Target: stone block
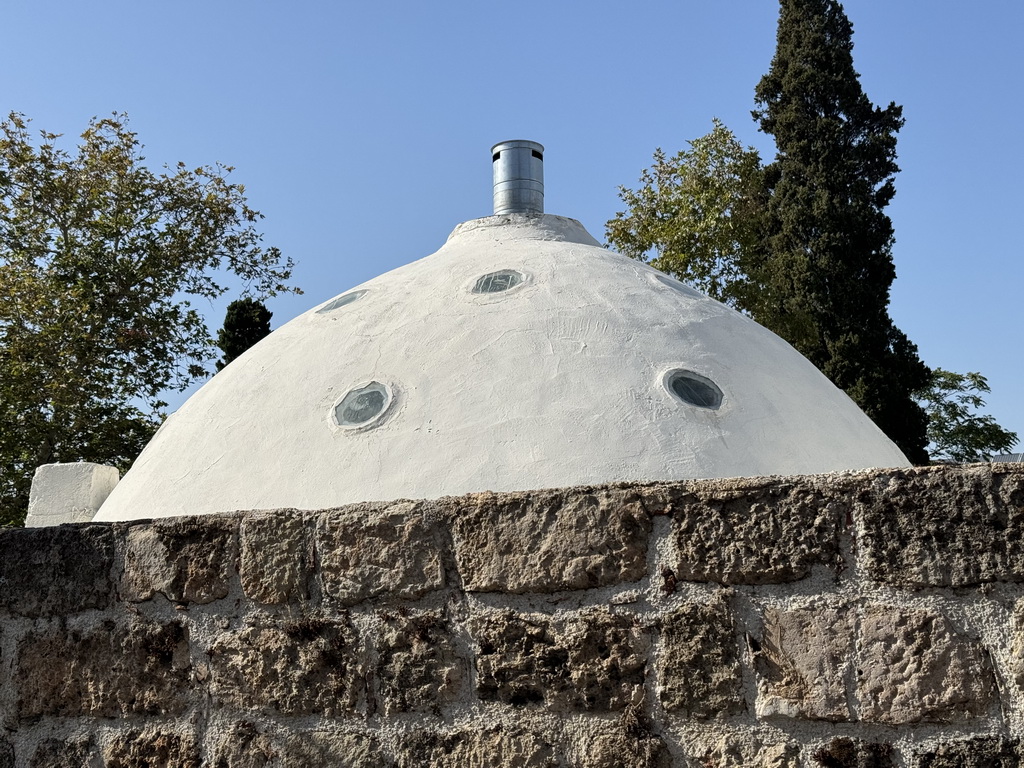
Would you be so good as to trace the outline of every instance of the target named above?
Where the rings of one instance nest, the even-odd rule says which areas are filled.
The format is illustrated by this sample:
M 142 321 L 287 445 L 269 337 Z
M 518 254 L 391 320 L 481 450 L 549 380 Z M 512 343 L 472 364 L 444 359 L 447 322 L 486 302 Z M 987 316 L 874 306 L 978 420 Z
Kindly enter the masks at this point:
M 148 728 L 143 731 L 130 731 L 117 734 L 103 750 L 104 768 L 136 768 L 143 766 L 158 768 L 200 768 L 201 763 L 198 744 L 192 734 L 161 730 L 157 728 Z
M 480 494 L 449 501 L 456 559 L 466 590 L 474 592 L 548 593 L 563 590 L 577 590 L 637 581 L 645 577 L 648 541 L 652 524 L 635 490 L 611 489 L 551 491 L 498 494 Z
M 504 768 L 511 765 L 520 768 L 557 768 L 561 765 L 551 741 L 541 734 L 520 730 L 493 728 L 459 732 L 451 734 L 428 732 L 416 733 L 405 739 L 400 748 L 398 763 L 398 768 Z
M 127 600 L 146 601 L 159 592 L 170 600 L 179 602 L 208 603 L 228 595 L 237 557 L 236 529 L 237 520 L 204 516 L 193 517 L 166 518 L 147 524 L 132 525 L 125 536 L 125 547 L 123 583 Z
M 270 710 L 292 715 L 317 714 L 328 716 L 354 713 L 365 700 L 365 658 L 357 633 L 347 619 L 332 620 L 308 617 L 294 622 L 253 626 L 220 634 L 210 647 L 211 667 L 211 689 L 217 703 L 244 710 Z
M 799 748 L 796 744 L 783 742 L 764 742 L 752 733 L 741 735 L 736 734 L 724 736 L 689 755 L 690 759 L 684 764 L 689 768 L 801 768 Z
M 944 743 L 933 749 L 920 751 L 915 757 L 914 768 L 1018 768 L 1023 762 L 1019 742 L 996 737 L 982 737 Z
M 959 633 L 944 616 L 937 613 L 872 603 L 864 608 L 861 622 L 857 677 L 857 691 L 861 720 L 891 724 L 923 722 L 955 722 L 986 715 L 994 692 L 994 678 L 987 654 L 977 643 Z
M 105 525 L 79 525 L 43 528 L 0 530 L 0 608 L 25 616 L 33 617 L 66 615 L 86 610 L 107 608 L 113 600 L 114 584 L 112 577 L 115 549 L 113 528 Z
M 411 599 L 420 597 L 445 585 L 445 547 L 438 525 L 425 519 L 420 505 L 412 502 L 400 502 L 383 508 L 366 505 L 322 513 L 316 517 L 315 544 L 324 594 L 339 605 L 348 606 L 379 596 Z
M 441 708 L 448 706 L 461 691 L 464 682 L 468 680 L 468 662 L 458 654 L 451 628 L 438 612 L 423 612 L 412 615 L 382 615 L 381 635 L 375 644 L 378 651 L 377 677 L 382 708 L 386 716 L 401 712 L 440 712 Z
M 115 717 L 132 714 L 159 715 L 179 715 L 185 708 L 189 677 L 189 652 L 186 631 L 179 622 L 157 623 L 138 619 L 125 623 L 106 622 L 88 631 L 69 629 L 56 623 L 38 629 L 19 641 L 14 678 L 18 694 L 18 714 L 23 719 L 47 715 L 62 717 L 88 716 Z
M 981 465 L 893 470 L 878 474 L 870 483 L 861 482 L 856 500 L 857 542 L 861 565 L 869 579 L 901 587 L 942 586 L 969 586 L 993 581 L 1024 582 L 1024 466 L 987 464 Z
M 394 768 L 395 762 L 389 755 L 382 753 L 381 744 L 370 735 L 350 732 L 305 731 L 294 735 L 285 740 L 280 766 L 329 766 L 333 768 Z
M 251 513 L 242 518 L 240 526 L 240 580 L 244 592 L 250 599 L 267 604 L 280 604 L 307 598 L 306 577 L 309 568 L 304 520 L 301 513 L 288 510 L 276 510 L 265 514 Z
M 627 708 L 620 723 L 611 724 L 604 720 L 591 724 L 592 733 L 581 741 L 578 759 L 570 763 L 579 768 L 672 768 L 672 758 L 665 743 L 657 736 L 651 733 L 650 724 L 645 718 L 641 708 Z
M 836 568 L 838 564 L 838 532 L 849 506 L 844 493 L 831 490 L 817 479 L 803 478 L 699 481 L 675 488 L 672 503 L 673 536 L 679 555 L 675 576 L 679 580 L 736 584 L 765 584 L 797 581 L 809 575 L 813 566 L 818 564 Z
M 288 765 L 277 760 L 279 752 L 272 738 L 258 729 L 251 721 L 239 721 L 232 725 L 217 744 L 209 768 L 269 768 L 273 766 Z M 328 761 L 313 761 L 304 763 L 291 763 L 297 765 L 328 765 Z
M 642 699 L 645 669 L 644 638 L 631 617 L 611 614 L 604 610 L 595 610 L 574 616 L 557 618 L 536 614 L 516 614 L 508 611 L 479 617 L 471 622 L 471 633 L 479 649 L 476 659 L 478 696 L 485 700 L 495 700 L 514 705 L 544 704 L 551 708 L 590 711 L 619 710 Z
M 0 737 L 0 768 L 15 768 L 15 759 L 14 748 L 12 744 L 4 738 Z
M 742 713 L 746 708 L 742 686 L 742 677 L 737 634 L 727 601 L 720 598 L 704 603 L 687 603 L 660 619 L 660 648 L 657 655 L 658 693 L 661 703 L 668 711 L 688 717 L 704 719 Z
M 40 465 L 35 471 L 31 485 L 29 503 L 25 523 L 26 527 L 54 526 L 63 524 L 90 522 L 117 483 L 120 476 L 116 468 L 87 462 Z
M 847 699 L 845 677 L 853 658 L 854 634 L 854 616 L 846 607 L 831 605 L 786 610 L 769 608 L 765 611 L 763 629 L 754 660 L 758 686 L 756 712 L 759 717 L 781 716 L 838 722 L 849 720 L 851 715 Z
M 814 764 L 826 768 L 894 768 L 892 745 L 885 743 L 871 743 L 844 737 L 834 739 L 829 743 L 813 752 L 812 757 Z
M 82 735 L 64 739 L 45 739 L 38 744 L 29 763 L 29 768 L 81 768 L 91 765 L 93 759 L 97 754 L 97 749 L 91 737 L 86 735 Z M 15 765 L 12 761 L 11 768 Z M 0 766 L 3 766 L 2 760 Z

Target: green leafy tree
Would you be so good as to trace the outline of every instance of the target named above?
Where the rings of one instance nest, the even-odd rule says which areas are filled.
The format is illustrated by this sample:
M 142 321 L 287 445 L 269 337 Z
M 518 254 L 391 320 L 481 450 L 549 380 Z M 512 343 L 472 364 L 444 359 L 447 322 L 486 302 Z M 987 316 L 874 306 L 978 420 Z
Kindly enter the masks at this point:
M 218 331 L 217 346 L 223 351 L 223 358 L 216 363 L 217 371 L 221 370 L 227 365 L 271 332 L 270 322 L 272 314 L 263 303 L 248 296 L 228 304 L 223 327 Z
M 993 455 L 1009 452 L 1018 442 L 1017 434 L 1000 427 L 992 416 L 976 413 L 986 405 L 982 395 L 991 392 L 986 378 L 977 372 L 961 374 L 936 368 L 932 370 L 928 387 L 918 393 L 918 398 L 928 415 L 929 452 L 933 461 L 946 462 L 968 462 L 989 461 Z
M 927 462 L 926 414 L 911 395 L 927 386 L 930 372 L 920 360 L 915 346 L 896 328 L 888 314 L 889 292 L 895 273 L 891 253 L 893 227 L 884 210 L 894 194 L 897 133 L 903 123 L 900 106 L 874 107 L 862 90 L 852 57 L 852 27 L 837 0 L 781 0 L 776 52 L 770 68 L 755 90 L 759 128 L 775 138 L 777 158 L 766 168 L 768 195 L 762 261 L 748 265 L 748 275 L 761 286 L 755 318 L 790 342 L 857 403 L 915 464 Z
M 760 159 L 754 148 L 744 148 L 731 131 L 716 118 L 711 132 L 690 142 L 690 148 L 669 157 L 660 149 L 655 150 L 653 166 L 643 171 L 636 191 L 622 186 L 618 194 L 627 207 L 606 224 L 606 238 L 609 244 L 625 255 L 651 263 L 656 268 L 690 283 L 711 297 L 742 309 L 748 307 L 752 300 L 746 262 L 758 248 L 758 214 L 763 204 Z
M 16 524 L 23 521 L 33 469 L 43 463 L 89 460 L 127 468 L 162 419 L 162 392 L 183 389 L 205 373 L 204 365 L 214 358 L 213 340 L 189 298 L 211 299 L 225 292 L 224 277 L 232 274 L 258 296 L 287 291 L 292 265 L 276 248 L 264 248 L 254 224 L 262 215 L 247 206 L 243 187 L 226 180 L 232 168 L 220 165 L 189 168 L 182 164 L 155 173 L 144 166 L 139 142 L 122 115 L 90 121 L 74 154 L 58 146 L 59 135 L 45 132 L 34 142 L 25 117 L 12 113 L 0 126 L 0 523 Z

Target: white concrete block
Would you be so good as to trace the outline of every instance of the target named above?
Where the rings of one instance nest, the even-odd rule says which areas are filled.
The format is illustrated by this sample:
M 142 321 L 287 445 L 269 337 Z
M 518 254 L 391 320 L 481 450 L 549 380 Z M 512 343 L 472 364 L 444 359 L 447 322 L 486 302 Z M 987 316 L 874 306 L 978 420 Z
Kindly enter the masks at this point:
M 86 462 L 41 465 L 36 469 L 31 488 L 26 527 L 40 527 L 90 521 L 118 482 L 119 474 L 117 468 Z

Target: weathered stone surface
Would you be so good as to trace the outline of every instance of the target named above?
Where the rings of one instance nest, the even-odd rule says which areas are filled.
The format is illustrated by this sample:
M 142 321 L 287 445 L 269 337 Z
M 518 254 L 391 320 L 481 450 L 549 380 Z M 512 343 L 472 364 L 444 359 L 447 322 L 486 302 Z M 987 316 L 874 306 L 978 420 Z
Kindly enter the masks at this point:
M 672 758 L 664 742 L 650 731 L 650 725 L 639 708 L 630 708 L 625 711 L 622 721 L 614 725 L 603 722 L 597 724 L 596 732 L 582 744 L 581 758 L 571 763 L 579 768 L 672 768 Z
M 892 724 L 920 722 L 952 722 L 983 715 L 987 712 L 994 688 L 994 680 L 987 656 L 979 645 L 958 633 L 941 614 L 876 604 L 866 606 L 862 615 L 857 687 L 861 719 Z
M 1008 670 L 1012 680 L 1020 690 L 1024 692 L 1024 599 L 1017 601 L 1013 614 L 1011 641 L 1010 645 Z
M 844 678 L 853 656 L 853 614 L 844 606 L 817 606 L 790 610 L 766 609 L 764 619 L 764 627 L 755 657 L 758 686 L 756 712 L 759 717 L 783 716 L 834 721 L 850 720 L 850 714 Z
M 13 745 L 8 741 L 6 739 L 0 738 L 0 768 L 15 768 L 15 758 Z
M 591 491 L 577 490 L 475 495 L 450 502 L 458 506 L 451 510 L 455 555 L 466 590 L 478 592 L 548 592 L 583 589 L 641 580 L 646 572 L 647 547 L 651 524 L 636 491 L 620 489 L 598 489 Z
M 269 604 L 279 604 L 307 598 L 306 577 L 308 570 L 305 525 L 301 513 L 288 510 L 276 510 L 269 513 L 247 515 L 242 519 L 239 532 L 240 544 L 240 581 L 246 596 L 258 602 Z
M 271 737 L 261 731 L 250 721 L 241 721 L 234 724 L 217 745 L 210 768 L 266 768 L 283 764 L 275 760 L 279 754 Z M 314 765 L 327 765 L 327 762 L 303 763 Z
M 543 735 L 522 731 L 511 731 L 498 728 L 464 731 L 452 734 L 425 732 L 414 734 L 406 739 L 401 747 L 398 762 L 399 768 L 505 768 L 510 765 L 519 768 L 556 768 L 560 765 L 553 746 Z
M 127 599 L 135 601 L 146 601 L 159 592 L 172 601 L 202 603 L 208 603 L 227 596 L 237 557 L 236 546 L 237 521 L 227 518 L 195 517 L 165 518 L 145 525 L 132 525 L 125 536 L 125 567 L 123 582 Z
M 412 502 L 400 502 L 387 507 L 356 507 L 322 513 L 317 517 L 315 538 L 324 594 L 341 605 L 353 605 L 367 599 L 384 595 L 395 598 L 416 598 L 445 585 L 444 547 L 438 526 L 424 519 L 420 505 Z
M 891 744 L 881 743 L 869 743 L 844 737 L 835 739 L 825 746 L 818 749 L 811 755 L 815 764 L 827 768 L 892 768 L 894 764 L 892 758 L 893 750 Z
M 687 603 L 660 620 L 661 646 L 657 660 L 660 700 L 668 711 L 690 717 L 703 719 L 740 713 L 745 709 L 737 635 L 726 599 L 718 599 L 707 603 Z
M 333 768 L 392 768 L 395 764 L 390 756 L 382 753 L 380 743 L 371 736 L 359 733 L 336 733 L 321 731 L 311 731 L 298 734 L 287 739 L 280 766 L 329 766 Z
M 70 525 L 57 527 L 0 530 L 0 608 L 31 617 L 66 615 L 89 609 L 104 609 L 110 605 L 114 594 L 114 584 L 112 578 L 115 531 L 110 525 Z
M 1005 464 L 987 464 L 962 467 L 921 468 L 887 471 L 860 485 L 856 501 L 856 516 L 861 566 L 869 578 L 897 586 L 964 586 L 995 581 L 1024 581 L 1024 466 Z
M 673 532 L 679 555 L 675 577 L 681 580 L 714 582 L 724 584 L 764 584 L 794 581 L 804 578 L 817 563 L 836 568 L 838 561 L 838 530 L 847 513 L 848 505 L 844 493 L 831 490 L 813 478 L 700 481 L 676 488 L 672 501 Z
M 724 736 L 690 756 L 685 765 L 689 768 L 801 768 L 799 756 L 799 747 L 793 743 L 766 743 L 752 734 L 741 737 L 736 735 Z
M 459 656 L 449 625 L 438 612 L 424 612 L 409 616 L 382 615 L 382 635 L 376 644 L 378 651 L 377 676 L 384 715 L 400 712 L 438 712 L 453 701 L 468 678 L 468 662 Z
M 91 737 L 79 735 L 66 739 L 47 739 L 42 741 L 35 750 L 29 764 L 30 768 L 82 768 L 90 765 L 91 758 L 95 755 L 97 751 Z M 0 768 L 7 768 L 1 760 Z M 12 761 L 10 768 L 16 764 Z
M 103 749 L 104 768 L 138 768 L 143 765 L 149 768 L 200 768 L 200 758 L 198 745 L 193 735 L 151 728 L 142 731 L 131 731 L 119 734 Z
M 365 699 L 365 659 L 356 631 L 346 619 L 333 620 L 308 617 L 295 622 L 261 626 L 252 626 L 219 635 L 210 648 L 212 680 L 211 689 L 217 701 L 243 710 L 256 709 L 276 710 L 286 714 L 321 714 L 330 716 L 355 712 Z
M 179 714 L 184 708 L 189 669 L 188 644 L 185 629 L 178 623 L 151 623 L 137 619 L 124 623 L 109 621 L 89 632 L 68 629 L 56 623 L 27 635 L 19 642 L 14 681 L 19 692 L 18 709 L 21 718 L 30 718 L 41 715 L 114 717 L 129 714 Z
M 471 633 L 479 648 L 476 660 L 478 694 L 483 700 L 496 700 L 513 705 L 544 704 L 550 707 L 594 711 L 619 710 L 642 699 L 645 662 L 642 647 L 644 640 L 631 617 L 595 610 L 572 617 L 556 618 L 535 614 L 520 615 L 508 611 L 479 617 L 471 623 Z
M 941 744 L 937 749 L 919 752 L 913 765 L 917 768 L 1020 768 L 1022 757 L 1019 744 L 1005 739 L 997 738 L 975 738 Z

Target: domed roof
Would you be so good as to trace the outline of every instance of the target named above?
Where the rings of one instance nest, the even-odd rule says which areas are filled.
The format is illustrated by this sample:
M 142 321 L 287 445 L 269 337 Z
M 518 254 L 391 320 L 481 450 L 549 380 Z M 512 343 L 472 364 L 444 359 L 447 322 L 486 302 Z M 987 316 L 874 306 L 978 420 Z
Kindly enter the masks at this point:
M 741 314 L 642 263 L 604 249 L 574 220 L 543 214 L 503 214 L 463 223 L 437 253 L 368 281 L 282 326 L 214 377 L 169 418 L 97 514 L 98 521 L 269 508 L 327 508 L 352 502 L 604 483 L 803 473 L 907 465 L 906 459 L 854 403 L 786 342 Z

